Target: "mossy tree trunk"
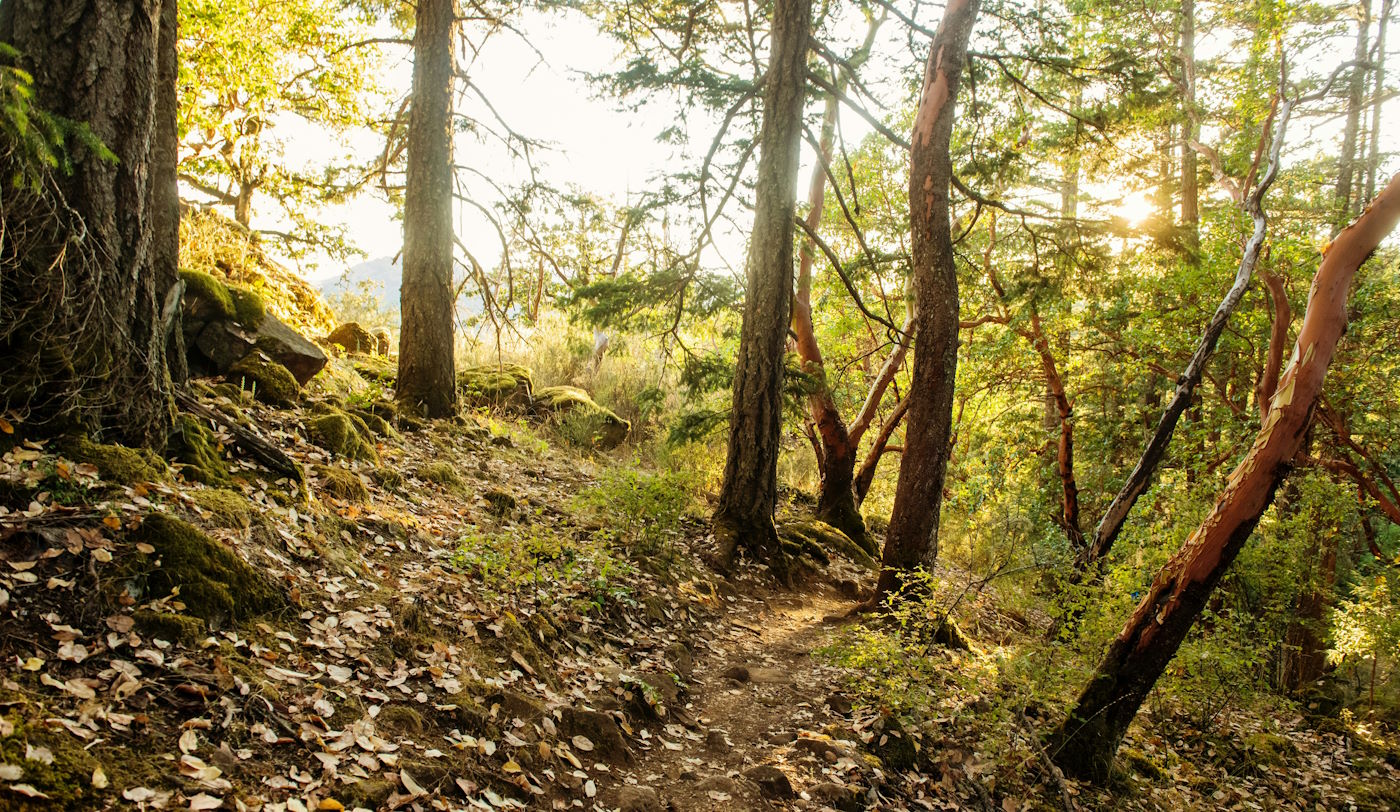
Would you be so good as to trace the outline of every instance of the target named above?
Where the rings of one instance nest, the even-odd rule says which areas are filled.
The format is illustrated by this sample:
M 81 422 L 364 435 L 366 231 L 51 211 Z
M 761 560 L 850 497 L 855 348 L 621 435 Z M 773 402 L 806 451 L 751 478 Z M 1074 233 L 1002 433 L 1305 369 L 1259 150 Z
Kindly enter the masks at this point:
M 1347 322 L 1347 298 L 1355 271 L 1400 220 L 1400 178 L 1397 174 L 1364 215 L 1337 236 L 1326 251 L 1313 283 L 1309 302 L 1290 361 L 1257 438 L 1231 476 L 1206 519 L 1161 570 L 1086 685 L 1076 705 L 1050 740 L 1051 757 L 1068 775 L 1100 781 L 1108 778 L 1116 752 L 1132 719 L 1189 632 L 1214 589 L 1247 540 L 1301 448 L 1328 366 Z
M 457 405 L 454 364 L 453 225 L 452 117 L 454 0 L 421 0 L 417 6 L 412 94 L 408 132 L 401 297 L 402 317 L 396 395 L 399 402 L 429 417 L 446 417 L 454 413 Z
M 880 602 L 900 587 L 911 569 L 931 565 L 937 554 L 937 535 L 950 442 L 959 327 L 959 295 L 954 261 L 949 208 L 949 191 L 952 178 L 950 147 L 956 101 L 970 35 L 980 8 L 980 0 L 950 0 L 931 46 L 911 140 L 909 190 L 912 236 L 912 272 L 916 303 L 914 354 L 904 450 L 874 603 Z
M 0 5 L 0 39 L 21 51 L 23 66 L 33 75 L 38 107 L 84 125 L 117 157 L 114 162 L 79 144 L 70 142 L 72 173 L 53 177 L 42 194 L 6 195 L 3 214 L 6 237 L 0 256 L 6 282 L 0 305 L 0 385 L 4 408 L 20 411 L 30 425 L 93 431 L 128 444 L 163 447 L 172 426 L 173 404 L 169 362 L 182 375 L 182 358 L 167 358 L 168 335 L 178 335 L 177 192 L 175 181 L 175 0 L 8 0 Z M 11 166 L 0 166 L 0 174 L 11 178 Z
M 747 259 L 747 289 L 740 336 L 726 464 L 717 508 L 713 519 L 718 566 L 728 569 L 741 546 L 768 564 L 778 581 L 790 581 L 789 565 L 772 522 L 776 499 L 776 474 L 782 418 L 782 393 L 784 356 L 792 294 L 794 215 L 811 10 L 811 0 L 776 0 L 773 11 L 770 63 L 765 82 L 754 222 Z

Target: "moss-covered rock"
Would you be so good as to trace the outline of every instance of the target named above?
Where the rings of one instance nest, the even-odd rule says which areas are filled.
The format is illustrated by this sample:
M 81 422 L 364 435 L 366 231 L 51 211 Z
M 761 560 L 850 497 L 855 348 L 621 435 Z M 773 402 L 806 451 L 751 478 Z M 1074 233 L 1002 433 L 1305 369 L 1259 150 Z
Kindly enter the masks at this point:
M 117 445 L 96 443 L 82 436 L 66 440 L 62 445 L 63 453 L 76 461 L 89 463 L 97 467 L 101 477 L 112 482 L 125 485 L 163 480 L 168 473 L 168 468 L 162 458 L 147 449 L 135 449 Z
M 499 366 L 489 365 L 468 367 L 457 373 L 457 387 L 464 404 L 470 407 L 489 407 L 500 406 L 518 408 L 529 407 L 533 401 L 533 384 L 532 373 L 528 368 L 514 364 L 504 364 Z
M 168 450 L 176 461 L 185 464 L 182 473 L 188 480 L 212 486 L 222 486 L 230 483 L 230 476 L 227 464 L 216 449 L 214 435 L 197 417 L 182 413 L 176 420 L 174 430 L 168 443 Z
M 204 637 L 206 630 L 205 622 L 200 619 L 182 614 L 157 612 L 149 610 L 138 610 L 133 615 L 138 632 L 147 637 L 187 645 L 192 644 Z
M 1244 737 L 1243 746 L 1250 763 L 1256 767 L 1276 768 L 1285 765 L 1289 759 L 1297 755 L 1297 747 L 1287 738 L 1277 734 L 1261 732 Z
M 47 796 L 49 801 L 27 797 L 9 790 L 0 795 L 0 812 L 45 809 L 63 810 L 96 809 L 102 807 L 101 792 L 92 786 L 92 773 L 101 765 L 95 757 L 82 746 L 82 741 L 68 734 L 26 724 L 12 715 L 8 720 L 14 729 L 12 734 L 0 740 L 0 762 L 20 768 L 23 772 L 15 784 L 27 784 Z
M 387 356 L 358 353 L 354 353 L 349 356 L 350 362 L 355 371 L 366 380 L 386 386 L 393 386 L 397 379 L 397 362 Z
M 359 504 L 367 502 L 369 498 L 369 491 L 359 475 L 352 471 L 343 468 L 332 466 L 317 466 L 315 470 L 321 483 L 322 490 L 334 498 L 344 501 Z
M 196 323 L 202 323 L 217 319 L 234 318 L 236 313 L 234 300 L 228 287 L 221 281 L 210 274 L 194 270 L 180 270 L 180 276 L 186 285 L 183 296 L 184 316 Z
M 875 569 L 877 564 L 870 554 L 843 532 L 831 525 L 816 519 L 803 519 L 783 522 L 777 527 L 780 539 L 794 545 L 797 551 L 811 553 L 813 547 L 828 552 L 835 552 L 868 569 Z M 820 560 L 821 556 L 813 556 Z
M 186 522 L 160 513 L 153 513 L 146 516 L 137 530 L 132 533 L 132 541 L 153 546 L 154 553 L 137 557 L 126 566 L 130 589 L 142 598 L 159 598 L 171 595 L 177 588 L 186 613 L 216 626 L 264 614 L 286 605 L 286 597 L 272 581 L 233 552 Z
M 216 526 L 245 531 L 251 527 L 255 511 L 253 505 L 241 494 L 232 490 L 220 488 L 208 488 L 190 492 L 188 495 L 198 508 L 207 512 Z
M 898 718 L 894 716 L 885 716 L 880 721 L 880 729 L 875 732 L 870 744 L 871 749 L 888 770 L 905 771 L 915 768 L 918 760 L 918 750 L 913 739 Z
M 340 325 L 326 337 L 325 342 L 339 347 L 348 353 L 359 353 L 372 354 L 376 352 L 377 342 L 371 333 L 357 322 L 347 322 Z
M 554 416 L 566 428 L 570 439 L 581 445 L 589 445 L 605 450 L 613 448 L 622 443 L 630 431 L 630 423 L 594 401 L 589 394 L 580 388 L 569 386 L 557 386 L 538 389 L 534 394 L 534 407 L 537 413 Z
M 348 413 L 360 419 L 374 434 L 387 439 L 397 439 L 401 436 L 385 418 L 374 412 L 364 409 L 352 409 Z
M 378 455 L 371 440 L 372 434 L 363 420 L 338 409 L 331 408 L 324 414 L 311 418 L 306 424 L 307 431 L 313 442 L 325 449 L 343 457 L 359 460 L 377 462 Z
M 381 779 L 365 779 L 341 788 L 335 796 L 347 810 L 362 808 L 376 810 L 382 808 L 397 787 L 395 783 Z
M 249 288 L 233 285 L 229 285 L 228 290 L 231 297 L 234 310 L 233 318 L 240 324 L 252 329 L 258 328 L 266 316 L 266 305 L 263 296 Z
M 418 469 L 416 474 L 420 479 L 440 485 L 449 490 L 460 492 L 465 489 L 465 481 L 454 465 L 446 462 L 434 462 L 426 464 Z
M 252 391 L 255 398 L 270 405 L 281 407 L 290 407 L 295 405 L 299 397 L 300 387 L 292 373 L 283 366 L 259 352 L 253 352 L 232 366 L 228 374 L 229 379 L 243 389 Z
M 385 467 L 377 467 L 371 472 L 371 476 L 378 485 L 385 488 L 396 489 L 402 486 L 404 482 L 404 475 L 396 469 Z
M 419 712 L 410 706 L 403 704 L 394 704 L 383 707 L 375 718 L 376 726 L 380 730 L 394 733 L 412 735 L 421 734 L 423 729 L 423 718 Z

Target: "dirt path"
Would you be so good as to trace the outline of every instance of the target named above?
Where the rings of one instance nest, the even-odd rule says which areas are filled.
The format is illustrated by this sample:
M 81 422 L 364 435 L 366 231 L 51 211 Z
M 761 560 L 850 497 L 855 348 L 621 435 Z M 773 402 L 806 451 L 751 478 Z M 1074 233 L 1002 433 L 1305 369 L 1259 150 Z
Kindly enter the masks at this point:
M 633 764 L 620 770 L 604 804 L 628 812 L 697 812 L 701 810 L 863 808 L 873 769 L 856 748 L 848 706 L 839 691 L 838 670 L 824 664 L 812 653 L 830 640 L 853 603 L 828 593 L 789 593 L 762 597 L 738 597 L 728 612 L 709 629 L 710 638 L 694 643 L 694 670 L 687 681 L 688 695 L 679 701 Z

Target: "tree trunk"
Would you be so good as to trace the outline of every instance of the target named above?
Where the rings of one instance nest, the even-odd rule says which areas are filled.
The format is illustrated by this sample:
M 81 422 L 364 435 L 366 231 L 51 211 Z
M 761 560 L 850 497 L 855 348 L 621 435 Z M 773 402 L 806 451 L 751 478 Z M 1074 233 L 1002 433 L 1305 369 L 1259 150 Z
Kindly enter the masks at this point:
M 879 603 L 898 590 L 911 570 L 934 563 L 938 548 L 937 535 L 949 450 L 959 331 L 959 297 L 950 223 L 949 192 L 952 176 L 950 146 L 957 96 L 970 35 L 979 10 L 980 0 L 950 0 L 931 46 L 911 140 L 909 190 L 912 239 L 912 280 L 916 302 L 915 328 L 916 334 L 905 445 L 883 557 L 883 566 L 872 603 Z
M 810 236 L 800 240 L 797 281 L 793 303 L 792 323 L 798 354 L 807 370 L 818 378 L 821 388 L 809 397 L 810 413 L 821 443 L 818 459 L 821 476 L 816 517 L 839 529 L 863 547 L 867 544 L 866 527 L 853 491 L 853 484 L 862 428 L 846 426 L 827 380 L 821 349 L 816 336 L 811 303 L 812 271 L 815 250 Z M 814 233 L 819 228 L 824 209 L 827 169 L 832 155 L 839 105 L 838 94 L 844 93 L 848 83 L 845 73 L 832 76 L 832 85 L 837 91 L 826 98 L 818 142 L 818 158 L 813 170 L 808 192 L 809 211 L 806 220 L 808 229 Z M 865 63 L 883 18 L 871 16 L 864 42 L 846 62 L 846 69 L 853 71 Z
M 1364 97 L 1367 69 L 1365 64 L 1368 57 L 1368 36 L 1371 19 L 1371 0 L 1361 0 L 1357 34 L 1353 58 L 1355 64 L 1352 68 L 1348 86 L 1346 114 L 1341 151 L 1338 161 L 1338 171 L 1335 188 L 1335 202 L 1336 210 L 1334 233 L 1355 214 L 1357 204 L 1353 203 L 1358 172 L 1358 145 L 1361 118 L 1365 102 Z
M 782 422 L 782 390 L 785 346 L 792 296 L 793 228 L 811 9 L 811 0 L 779 0 L 774 5 L 771 38 L 771 56 L 765 84 L 754 220 L 747 261 L 747 289 L 741 329 L 726 464 L 713 526 L 717 545 L 717 564 L 722 570 L 730 568 L 740 546 L 767 562 L 774 576 L 783 583 L 791 582 L 788 562 L 777 537 L 772 517 L 776 502 L 776 471 Z
M 87 126 L 118 158 L 112 163 L 71 142 L 73 173 L 51 179 L 42 195 L 7 193 L 3 215 L 6 238 L 0 251 L 6 284 L 0 298 L 1 408 L 18 410 L 28 424 L 54 431 L 80 428 L 131 444 L 163 448 L 174 416 L 166 336 L 178 333 L 177 235 L 171 219 L 174 196 L 174 0 L 8 0 L 0 5 L 0 39 L 21 51 L 24 67 L 33 75 L 38 107 Z M 0 167 L 8 182 L 11 167 Z
M 880 461 L 884 454 L 895 449 L 890 447 L 889 440 L 907 413 L 909 401 L 906 397 L 898 403 L 889 417 L 885 420 L 855 478 L 854 487 L 857 503 L 863 504 L 871 486 Z
M 421 0 L 417 8 L 412 95 L 407 147 L 407 171 L 404 210 L 404 242 L 401 295 L 402 320 L 396 393 L 398 401 L 431 418 L 451 416 L 456 408 L 454 360 L 453 227 L 451 112 L 452 108 L 454 5 L 452 0 Z
M 1199 251 L 1199 202 L 1198 157 L 1191 143 L 1198 138 L 1198 128 L 1195 108 L 1196 100 L 1195 29 L 1195 0 L 1183 0 L 1181 8 L 1181 45 L 1183 104 L 1187 112 L 1182 125 L 1182 137 L 1179 145 L 1181 153 L 1181 220 L 1193 256 Z
M 1379 19 L 1374 54 L 1374 81 L 1371 105 L 1371 133 L 1366 172 L 1366 185 L 1364 199 L 1370 200 L 1374 197 L 1378 171 L 1380 166 L 1379 135 L 1381 128 L 1381 114 L 1385 96 L 1385 64 L 1388 21 L 1392 10 L 1392 0 L 1383 0 Z
M 1271 334 L 1265 361 L 1265 365 L 1256 388 L 1256 400 L 1260 413 L 1261 422 L 1268 417 L 1269 404 L 1276 390 L 1292 315 L 1282 277 L 1265 270 L 1262 275 L 1268 291 L 1272 312 Z
M 797 280 L 793 301 L 792 323 L 797 352 L 807 372 L 817 378 L 819 388 L 808 398 L 811 417 L 821 444 L 820 461 L 821 477 L 816 514 L 817 518 L 834 526 L 853 539 L 863 540 L 867 534 L 863 518 L 856 504 L 852 487 L 859 440 L 852 437 L 841 415 L 826 377 L 823 356 L 815 332 L 811 301 L 812 270 L 815 250 L 809 237 L 800 241 Z M 819 227 L 824 208 L 826 174 L 825 169 L 832 153 L 838 104 L 836 96 L 831 94 L 826 101 L 818 143 L 819 153 L 809 186 L 807 226 L 814 231 Z M 837 80 L 838 90 L 844 84 Z
M 1347 321 L 1347 297 L 1355 272 L 1400 219 L 1400 178 L 1398 174 L 1359 220 L 1339 234 L 1326 251 L 1316 275 L 1292 357 L 1256 441 L 1231 476 L 1208 517 L 1163 568 L 1089 680 L 1073 710 L 1050 740 L 1050 751 L 1056 763 L 1071 776 L 1103 781 L 1109 776 L 1116 751 L 1138 709 L 1191 628 L 1209 596 L 1246 541 L 1300 449 L 1329 364 Z

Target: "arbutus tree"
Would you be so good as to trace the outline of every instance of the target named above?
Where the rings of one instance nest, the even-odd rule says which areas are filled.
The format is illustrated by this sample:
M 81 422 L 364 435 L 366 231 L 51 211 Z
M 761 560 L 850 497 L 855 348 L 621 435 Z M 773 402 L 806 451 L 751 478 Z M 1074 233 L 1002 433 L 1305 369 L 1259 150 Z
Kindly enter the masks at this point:
M 845 60 L 839 78 L 833 79 L 833 92 L 828 92 L 816 145 L 817 155 L 808 193 L 808 213 L 802 228 L 809 233 L 800 241 L 797 279 L 794 293 L 792 321 L 795 347 L 806 371 L 816 379 L 816 389 L 808 398 L 820 478 L 816 517 L 841 530 L 873 554 L 877 550 L 868 539 L 859 504 L 865 494 L 856 488 L 856 470 L 862 438 L 874 423 L 884 397 L 903 362 L 911 342 L 912 318 L 905 324 L 887 358 L 872 381 L 860 410 L 849 423 L 843 418 L 827 372 L 813 316 L 812 289 L 816 231 L 823 217 L 840 97 L 844 94 L 850 72 L 858 69 L 866 59 L 884 17 L 870 17 L 866 38 L 855 54 Z M 846 273 L 837 260 L 832 262 L 834 273 Z
M 1302 447 L 1328 367 L 1347 323 L 1348 294 L 1356 271 L 1400 220 L 1400 178 L 1398 174 L 1356 222 L 1339 233 L 1324 252 L 1288 367 L 1281 376 L 1266 419 L 1253 444 L 1233 473 L 1204 521 L 1162 569 L 1088 681 L 1073 709 L 1048 742 L 1052 759 L 1067 775 L 1101 781 L 1109 776 L 1118 746 L 1145 698 L 1176 653 L 1219 582 L 1248 539 Z
M 767 565 L 779 582 L 790 582 L 789 563 L 777 535 L 773 517 L 776 502 L 778 446 L 782 428 L 784 354 L 792 295 L 793 227 L 811 9 L 811 0 L 779 0 L 774 5 L 770 41 L 771 55 L 765 82 L 753 229 L 748 247 L 747 284 L 735 378 L 727 455 L 720 495 L 713 521 L 718 566 L 728 570 L 741 546 Z
M 876 593 L 869 602 L 872 607 L 897 592 L 912 569 L 931 565 L 938 552 L 937 534 L 949 453 L 959 330 L 959 299 L 950 220 L 949 195 L 953 177 L 950 148 L 957 96 L 970 36 L 980 8 L 980 0 L 950 0 L 931 45 L 910 145 L 909 199 L 912 237 L 912 282 L 915 294 L 914 347 L 905 443 Z

